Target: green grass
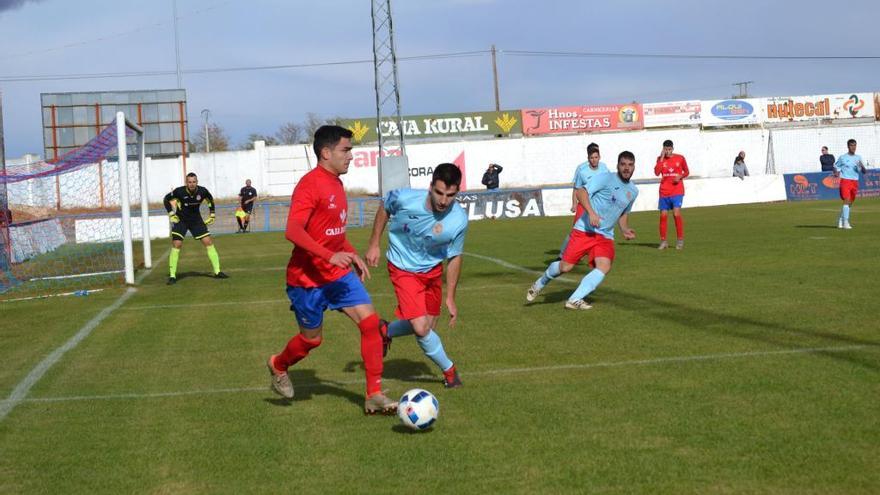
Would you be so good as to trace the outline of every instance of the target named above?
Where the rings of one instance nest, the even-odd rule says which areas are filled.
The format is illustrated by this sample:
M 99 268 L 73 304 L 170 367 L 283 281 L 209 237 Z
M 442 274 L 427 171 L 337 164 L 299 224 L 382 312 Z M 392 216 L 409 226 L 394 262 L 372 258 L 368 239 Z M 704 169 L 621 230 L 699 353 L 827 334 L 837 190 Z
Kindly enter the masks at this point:
M 467 255 L 459 297 L 460 323 L 454 330 L 439 326 L 447 351 L 461 369 L 464 389 L 444 391 L 439 373 L 409 338 L 396 341 L 386 361 L 385 385 L 395 397 L 411 387 L 427 388 L 438 396 L 442 412 L 434 429 L 414 434 L 402 429 L 394 418 L 362 416 L 362 382 L 357 329 L 340 314 L 326 313 L 324 345 L 292 370 L 298 396 L 289 404 L 270 393 L 264 363 L 296 330 L 283 290 L 284 270 L 290 247 L 280 233 L 217 237 L 216 242 L 229 281 L 198 276 L 210 267 L 202 246 L 188 239 L 180 261 L 181 281 L 166 288 L 164 262 L 138 288 L 138 292 L 60 360 L 0 424 L 0 493 L 751 493 L 877 493 L 880 489 L 880 348 L 876 304 L 880 200 L 860 199 L 853 210 L 854 231 L 835 229 L 837 201 L 686 209 L 687 247 L 682 251 L 656 251 L 656 213 L 638 213 L 630 220 L 640 236 L 633 243 L 618 242 L 614 269 L 592 297 L 595 309 L 580 314 L 561 307 L 585 268 L 551 284 L 533 305 L 524 305 L 525 290 L 544 267 L 554 256 L 571 220 L 564 218 L 473 222 L 465 250 L 523 267 L 519 270 Z M 45 357 L 123 293 L 114 288 L 94 295 L 0 304 L 0 393 L 4 398 Z M 381 314 L 390 316 L 395 304 L 386 272 L 376 269 L 367 285 Z M 364 248 L 368 230 L 349 230 L 354 245 Z

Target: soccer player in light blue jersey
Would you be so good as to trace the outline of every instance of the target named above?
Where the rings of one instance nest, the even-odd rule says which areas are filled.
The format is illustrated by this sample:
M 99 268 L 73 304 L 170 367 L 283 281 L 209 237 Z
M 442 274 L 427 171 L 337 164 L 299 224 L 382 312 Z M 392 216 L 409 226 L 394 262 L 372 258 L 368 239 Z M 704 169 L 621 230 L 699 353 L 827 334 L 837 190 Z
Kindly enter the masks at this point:
M 560 260 L 550 264 L 544 273 L 527 291 L 526 300 L 531 303 L 549 282 L 564 273 L 571 271 L 584 256 L 588 256 L 589 263 L 593 268 L 582 280 L 577 288 L 570 296 L 564 305 L 566 309 L 587 310 L 593 307 L 584 299 L 599 286 L 611 269 L 615 254 L 614 243 L 614 226 L 618 223 L 624 236 L 628 240 L 635 239 L 635 232 L 628 226 L 628 215 L 638 194 L 638 188 L 630 182 L 635 169 L 635 159 L 633 153 L 625 151 L 619 154 L 616 173 L 604 173 L 593 177 L 585 187 L 589 199 L 584 204 L 586 211 L 575 223 L 571 232 L 571 239 Z
M 843 204 L 838 221 L 838 228 L 845 229 L 851 229 L 852 227 L 849 221 L 850 209 L 857 196 L 858 191 L 859 173 L 866 174 L 866 168 L 860 155 L 855 154 L 857 143 L 855 139 L 850 139 L 847 141 L 848 153 L 841 155 L 834 164 L 834 175 L 840 178 L 839 191 Z
M 396 315 L 399 319 L 385 326 L 385 353 L 393 338 L 413 334 L 422 350 L 443 372 L 445 387 L 455 389 L 462 385 L 456 366 L 447 355 L 439 335 L 434 331 L 440 315 L 442 293 L 443 261 L 447 260 L 446 271 L 446 305 L 450 315 L 449 328 L 455 326 L 458 314 L 455 297 L 461 270 L 463 246 L 468 224 L 468 215 L 455 201 L 461 182 L 461 171 L 454 164 L 442 163 L 434 169 L 429 190 L 398 189 L 390 191 L 385 197 L 376 215 L 365 259 L 369 266 L 378 266 L 380 252 L 379 241 L 387 224 L 389 232 L 389 246 L 386 255 L 390 277 L 398 302 Z
M 575 214 L 573 219 L 573 223 L 584 214 L 585 210 L 583 205 L 587 200 L 586 192 L 584 187 L 594 175 L 610 171 L 605 163 L 600 161 L 601 157 L 599 147 L 596 143 L 590 143 L 587 148 L 588 156 L 588 161 L 578 165 L 573 179 L 572 201 L 571 212 Z M 571 236 L 567 234 L 560 248 L 560 254 L 565 251 Z

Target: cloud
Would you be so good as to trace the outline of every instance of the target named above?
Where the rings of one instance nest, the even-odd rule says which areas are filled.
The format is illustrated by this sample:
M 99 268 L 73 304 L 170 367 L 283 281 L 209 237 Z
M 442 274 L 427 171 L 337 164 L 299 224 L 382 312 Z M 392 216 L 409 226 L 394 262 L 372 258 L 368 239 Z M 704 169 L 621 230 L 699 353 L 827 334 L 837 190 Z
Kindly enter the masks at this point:
M 31 2 L 38 2 L 43 0 L 0 0 L 0 12 L 11 10 L 21 7 L 25 4 Z

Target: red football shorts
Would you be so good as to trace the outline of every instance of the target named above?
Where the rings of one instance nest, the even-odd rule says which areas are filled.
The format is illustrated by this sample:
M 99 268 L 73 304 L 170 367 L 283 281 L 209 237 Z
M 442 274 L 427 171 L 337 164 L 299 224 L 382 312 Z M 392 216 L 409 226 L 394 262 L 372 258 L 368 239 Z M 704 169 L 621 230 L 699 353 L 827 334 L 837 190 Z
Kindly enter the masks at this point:
M 839 184 L 839 188 L 840 198 L 845 201 L 848 200 L 852 202 L 856 200 L 858 189 L 858 181 L 850 179 L 840 179 Z
M 442 291 L 442 262 L 426 273 L 414 273 L 399 269 L 389 262 L 388 267 L 390 278 L 394 288 L 398 303 L 395 313 L 397 318 L 409 320 L 423 316 L 436 316 L 440 314 Z
M 583 232 L 583 231 L 572 229 L 569 242 L 561 257 L 566 262 L 572 264 L 577 264 L 585 255 L 589 255 L 588 261 L 590 266 L 595 267 L 594 259 L 601 257 L 608 258 L 613 261 L 615 255 L 614 242 L 600 234 Z

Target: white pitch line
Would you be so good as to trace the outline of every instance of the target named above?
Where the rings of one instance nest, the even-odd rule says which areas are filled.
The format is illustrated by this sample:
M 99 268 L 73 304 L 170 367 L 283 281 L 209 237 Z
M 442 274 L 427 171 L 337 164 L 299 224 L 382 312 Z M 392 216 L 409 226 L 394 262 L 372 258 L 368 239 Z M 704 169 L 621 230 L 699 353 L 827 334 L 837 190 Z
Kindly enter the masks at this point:
M 130 286 L 119 298 L 110 305 L 102 310 L 85 324 L 77 333 L 61 346 L 57 348 L 34 367 L 22 381 L 17 384 L 8 398 L 0 402 L 0 422 L 19 404 L 25 400 L 32 387 L 42 378 L 49 369 L 61 359 L 66 352 L 74 348 L 82 341 L 89 336 L 91 332 L 117 309 L 125 303 L 137 290 Z M 151 273 L 152 268 L 141 273 L 135 281 L 139 283 Z M 170 251 L 161 256 L 157 263 L 161 263 Z
M 798 355 L 854 351 L 868 348 L 868 345 L 851 345 L 849 346 L 827 347 L 712 354 L 685 356 L 675 356 L 646 359 L 546 366 L 498 369 L 466 372 L 463 376 L 468 377 L 547 372 L 655 365 L 736 359 L 788 355 Z M 16 402 L 39 403 L 108 400 L 143 399 L 258 392 L 268 392 L 268 386 L 254 387 L 228 388 L 134 394 L 135 393 L 82 396 L 70 396 L 35 398 L 25 398 Z M 329 385 L 353 385 L 363 383 L 363 378 L 355 379 L 334 380 L 328 379 L 324 381 L 296 384 L 296 388 L 312 388 Z M 399 381 L 428 378 L 436 378 L 432 375 L 408 377 Z M 0 401 L 1 407 L 10 400 Z
M 521 272 L 541 275 L 545 272 L 543 271 L 534 270 L 511 263 L 500 259 L 468 252 L 462 254 L 487 261 Z M 577 284 L 581 282 L 564 276 L 559 276 L 553 280 L 557 280 Z

